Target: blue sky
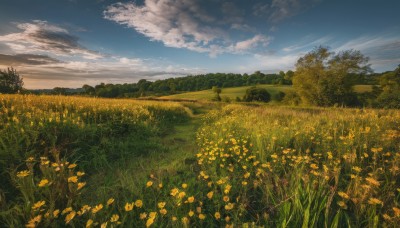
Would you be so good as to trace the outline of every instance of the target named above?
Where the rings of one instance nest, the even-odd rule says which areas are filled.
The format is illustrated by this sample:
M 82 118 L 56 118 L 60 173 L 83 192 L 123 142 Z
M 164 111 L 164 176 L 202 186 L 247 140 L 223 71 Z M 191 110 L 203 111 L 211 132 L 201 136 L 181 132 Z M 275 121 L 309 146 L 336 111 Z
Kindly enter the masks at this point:
M 394 69 L 400 62 L 400 15 L 397 11 L 400 7 L 400 1 L 396 0 L 216 0 L 151 0 L 139 1 L 85 0 L 0 0 L 0 68 L 14 67 L 23 75 L 26 88 L 80 87 L 84 84 L 115 83 L 135 82 L 142 78 L 150 80 L 213 72 L 251 73 L 258 70 L 269 73 L 292 69 L 297 59 L 317 46 L 322 45 L 330 47 L 335 52 L 351 49 L 359 50 L 365 55 L 370 57 L 370 65 L 376 73 Z

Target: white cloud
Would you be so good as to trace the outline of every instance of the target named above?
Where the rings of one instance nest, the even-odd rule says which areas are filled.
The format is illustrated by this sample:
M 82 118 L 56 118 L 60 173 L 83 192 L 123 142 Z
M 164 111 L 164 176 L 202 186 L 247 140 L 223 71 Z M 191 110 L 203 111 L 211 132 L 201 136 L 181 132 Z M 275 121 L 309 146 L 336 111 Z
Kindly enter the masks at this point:
M 255 36 L 260 40 L 254 40 L 251 45 L 245 45 L 248 40 L 240 41 L 232 41 L 225 27 L 224 23 L 232 23 L 231 28 L 240 28 L 238 23 L 241 22 L 241 10 L 236 7 L 233 3 L 223 3 L 221 10 L 231 12 L 228 19 L 216 22 L 216 18 L 204 11 L 200 6 L 200 1 L 174 0 L 146 0 L 143 5 L 139 5 L 133 2 L 127 3 L 119 3 L 109 6 L 104 12 L 105 18 L 130 27 L 152 40 L 162 42 L 166 47 L 183 48 L 202 53 L 209 53 L 211 57 L 223 53 L 245 53 L 259 44 L 263 45 L 267 42 L 259 36 Z M 239 48 L 231 48 L 238 44 Z
M 102 54 L 88 49 L 79 44 L 78 38 L 72 35 L 65 29 L 55 25 L 49 24 L 48 22 L 36 20 L 29 23 L 18 23 L 17 27 L 23 31 L 0 36 L 0 42 L 3 42 L 16 53 L 42 53 L 63 56 L 68 56 L 75 55 L 80 56 L 86 59 L 93 59 L 91 60 L 102 58 Z

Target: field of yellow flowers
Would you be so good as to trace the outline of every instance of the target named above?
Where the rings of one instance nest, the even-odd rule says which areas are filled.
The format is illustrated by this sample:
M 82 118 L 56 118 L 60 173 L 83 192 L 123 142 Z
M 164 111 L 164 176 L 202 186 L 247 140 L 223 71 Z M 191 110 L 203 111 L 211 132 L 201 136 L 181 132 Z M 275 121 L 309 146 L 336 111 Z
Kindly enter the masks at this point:
M 175 123 L 190 124 L 187 119 L 194 118 L 186 104 L 66 97 L 0 96 L 0 132 L 2 177 L 9 176 L 9 182 L 2 179 L 0 205 L 0 224 L 5 226 L 50 227 L 179 227 L 351 227 L 396 227 L 400 220 L 400 111 L 394 110 L 323 108 L 300 108 L 244 105 L 230 104 L 218 106 L 207 104 L 209 111 L 201 117 L 201 123 L 195 134 L 196 151 L 181 169 L 173 173 L 154 171 L 147 174 L 135 191 L 124 188 L 128 178 L 115 175 L 122 184 L 97 185 L 90 177 L 99 172 L 95 167 L 106 167 L 107 163 L 132 157 L 140 159 L 143 151 L 152 150 L 151 139 L 172 130 Z M 111 145 L 109 141 L 121 141 L 123 146 Z M 129 144 L 130 139 L 142 146 L 138 147 Z M 97 193 L 103 196 L 94 199 L 89 196 Z M 3 189 L 4 183 L 11 186 Z M 126 151 L 140 151 L 130 154 Z

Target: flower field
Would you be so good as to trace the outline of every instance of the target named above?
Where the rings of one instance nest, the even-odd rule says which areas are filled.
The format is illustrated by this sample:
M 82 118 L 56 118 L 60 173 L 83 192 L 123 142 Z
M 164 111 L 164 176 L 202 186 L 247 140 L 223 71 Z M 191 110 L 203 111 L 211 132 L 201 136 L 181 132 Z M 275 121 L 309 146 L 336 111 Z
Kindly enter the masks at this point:
M 43 97 L 29 96 L 8 96 L 0 95 L 0 151 L 2 178 L 1 182 L 0 225 L 8 226 L 47 227 L 218 227 L 394 227 L 400 222 L 400 112 L 395 110 L 324 108 L 299 108 L 264 106 L 251 106 L 231 104 L 217 106 L 205 103 L 197 104 L 208 111 L 200 116 L 193 116 L 191 105 L 183 103 L 157 102 L 50 96 Z M 154 168 L 141 179 L 139 173 L 119 176 L 117 170 L 124 169 L 119 161 L 146 159 L 146 154 L 168 145 L 159 145 L 154 142 L 171 133 L 177 124 L 191 125 L 191 118 L 199 118 L 200 123 L 192 140 L 196 149 L 180 168 L 171 172 Z M 111 166 L 110 172 L 115 172 L 114 179 L 122 180 L 101 186 L 92 177 Z M 129 188 L 129 183 L 138 183 L 134 188 Z M 126 167 L 125 174 L 134 172 Z

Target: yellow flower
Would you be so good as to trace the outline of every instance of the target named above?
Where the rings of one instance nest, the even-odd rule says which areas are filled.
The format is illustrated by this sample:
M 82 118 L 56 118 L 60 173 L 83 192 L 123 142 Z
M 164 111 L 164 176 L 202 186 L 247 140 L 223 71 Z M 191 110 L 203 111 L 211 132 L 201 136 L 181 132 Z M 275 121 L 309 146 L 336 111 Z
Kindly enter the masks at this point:
M 140 213 L 140 219 L 142 220 L 146 218 L 147 217 L 147 213 L 143 212 L 144 213 Z
M 136 200 L 135 202 L 135 206 L 139 208 L 140 208 L 144 205 L 143 204 L 142 200 Z
M 229 196 L 224 196 L 223 199 L 224 202 L 228 202 L 229 200 Z
M 161 209 L 165 207 L 166 203 L 167 202 L 159 202 L 158 204 L 158 208 L 160 208 Z
M 246 178 L 246 179 L 250 177 L 250 173 L 248 172 L 244 174 L 244 178 Z
M 215 214 L 214 215 L 217 220 L 218 220 L 222 217 L 221 216 L 219 212 L 215 212 Z
M 346 193 L 342 192 L 338 192 L 338 195 L 344 199 L 349 199 L 349 197 Z
M 157 186 L 161 189 L 163 186 L 163 184 L 161 183 Z
M 175 188 L 173 190 L 172 188 L 170 195 L 175 196 L 179 193 L 179 189 Z
M 368 182 L 372 185 L 376 186 L 380 186 L 379 180 L 378 182 L 376 179 L 368 177 L 369 178 L 366 178 L 364 179 Z
M 72 182 L 73 183 L 77 183 L 78 180 L 77 176 L 72 176 L 68 178 L 68 182 L 71 183 Z
M 146 227 L 150 227 L 154 222 L 154 218 L 149 218 L 146 222 Z
M 148 181 L 146 184 L 147 187 L 151 187 L 153 184 L 153 182 L 152 181 Z
M 89 219 L 86 224 L 86 228 L 92 227 L 90 226 L 93 224 L 93 220 L 91 219 Z
M 225 205 L 225 209 L 228 210 L 229 210 L 233 209 L 234 205 L 233 203 L 227 203 L 229 204 Z
M 347 209 L 347 206 L 345 202 L 344 201 L 340 201 L 337 203 L 341 208 L 346 209 Z
M 400 209 L 396 207 L 391 208 L 393 209 L 394 213 L 394 214 L 396 217 L 400 217 Z
M 245 181 L 243 181 L 242 184 L 243 186 L 247 186 L 245 185 L 249 184 Z
M 60 211 L 61 210 L 57 209 L 53 211 L 53 217 L 56 218 L 57 218 L 60 212 Z
M 70 169 L 72 169 L 76 167 L 78 165 L 74 164 L 71 164 L 67 167 Z
M 80 177 L 84 175 L 85 175 L 85 173 L 80 171 L 78 171 L 77 174 L 78 177 Z
M 36 202 L 32 207 L 32 210 L 37 210 L 43 206 L 44 206 L 46 202 L 44 201 L 40 201 Z
M 108 206 L 112 204 L 114 204 L 112 203 L 116 200 L 114 198 L 110 198 L 109 200 L 108 198 L 107 204 Z
M 49 184 L 49 180 L 47 179 L 43 179 L 39 182 L 38 186 L 41 187 L 43 187 Z
M 126 203 L 125 206 L 125 211 L 131 211 L 133 209 L 134 205 L 134 203 Z
M 317 165 L 313 163 L 313 164 L 310 165 L 310 168 L 314 169 L 318 169 L 319 168 L 318 165 Z
M 157 214 L 157 212 L 150 212 L 149 215 L 150 218 L 155 218 Z
M 185 189 L 186 189 L 188 185 L 185 183 L 183 185 L 182 183 L 182 188 Z
M 67 213 L 72 211 L 72 207 L 67 207 L 69 208 L 66 208 L 63 210 L 61 214 L 63 215 Z
M 107 223 L 109 222 L 104 222 L 106 223 L 102 223 L 100 227 L 101 228 L 106 228 L 107 227 Z
M 110 220 L 112 222 L 117 222 L 119 219 L 119 215 L 118 214 L 114 214 L 114 216 L 113 214 Z
M 195 199 L 192 195 L 191 197 L 188 197 L 188 201 L 189 203 L 193 203 Z
M 370 198 L 368 201 L 369 204 L 374 205 L 380 204 L 383 205 L 383 202 L 376 198 Z
M 160 210 L 160 214 L 164 215 L 167 214 L 167 210 L 164 208 Z
M 184 196 L 185 198 L 186 193 L 183 191 L 179 193 L 178 196 L 178 197 L 182 199 Z
M 230 192 L 232 186 L 228 184 L 228 185 L 225 186 L 224 193 L 227 194 Z
M 103 207 L 103 205 L 101 204 L 96 205 L 93 209 L 92 207 L 92 213 L 94 214 L 101 210 Z
M 71 211 L 66 217 L 65 219 L 65 223 L 67 224 L 75 217 L 76 213 L 75 211 Z
M 175 216 L 173 216 L 172 219 L 172 221 L 177 221 L 177 217 Z
M 191 209 L 188 214 L 190 218 L 191 217 L 195 214 L 194 213 Z
M 80 190 L 82 188 L 86 185 L 86 182 L 79 182 L 77 185 L 77 190 Z
M 212 190 L 211 192 L 207 193 L 207 196 L 210 200 L 212 198 L 214 193 L 213 192 Z
M 186 217 L 184 217 L 181 219 L 182 223 L 186 225 L 189 221 L 190 220 Z
M 203 214 L 199 214 L 199 218 L 200 220 L 204 220 L 206 216 Z
M 21 171 L 17 173 L 17 177 L 22 178 L 27 176 L 30 175 L 30 171 L 28 170 L 24 170 L 22 171 Z
M 91 207 L 87 205 L 85 205 L 83 206 L 82 207 L 80 211 L 82 216 L 84 214 L 91 209 Z

